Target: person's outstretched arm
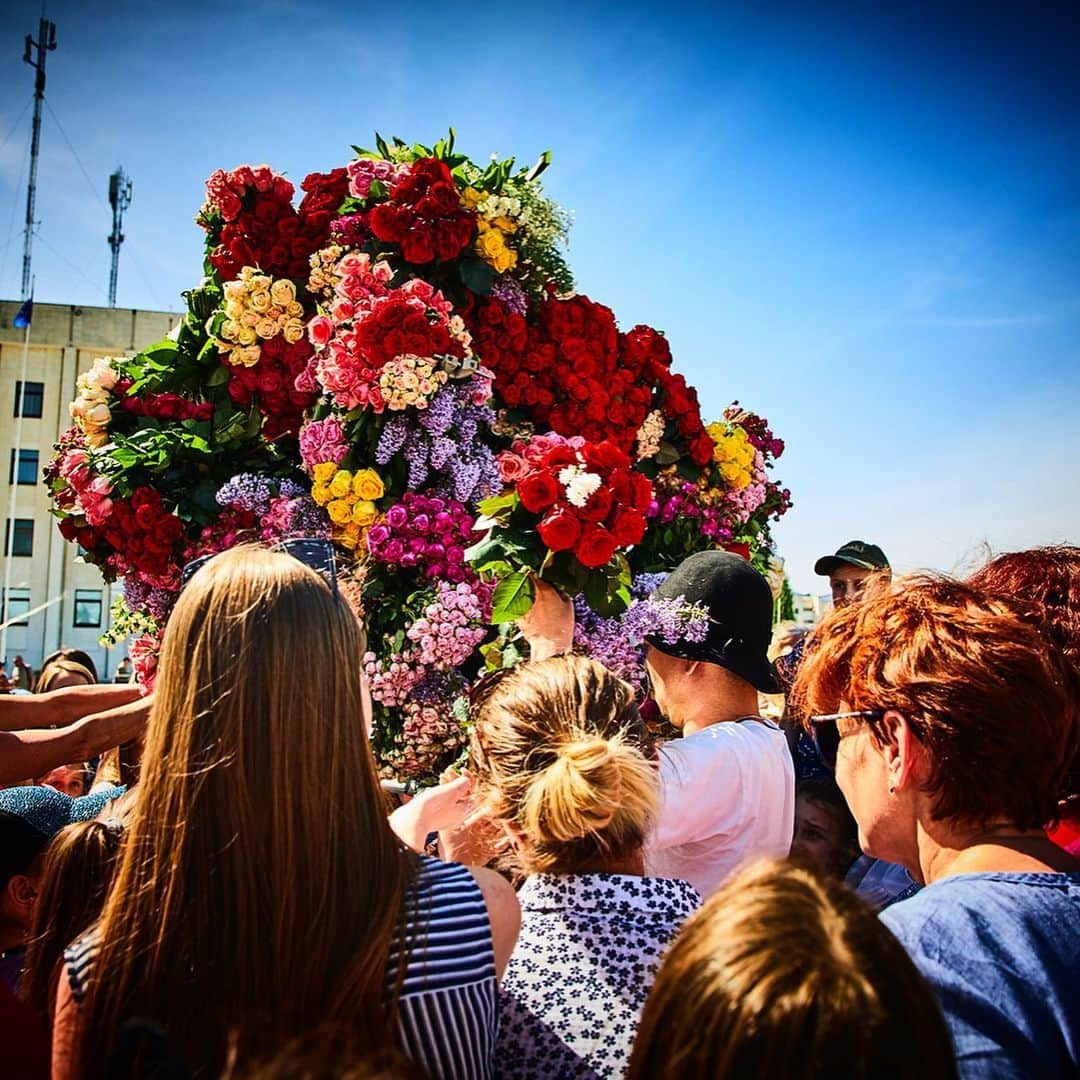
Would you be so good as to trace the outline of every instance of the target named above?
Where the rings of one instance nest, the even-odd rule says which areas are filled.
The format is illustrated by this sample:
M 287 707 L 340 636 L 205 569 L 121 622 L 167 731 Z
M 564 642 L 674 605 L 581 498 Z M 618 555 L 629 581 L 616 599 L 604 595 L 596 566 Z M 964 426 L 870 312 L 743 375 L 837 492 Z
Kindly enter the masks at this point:
M 150 708 L 150 698 L 139 698 L 115 708 L 84 717 L 59 729 L 15 731 L 0 731 L 0 785 L 9 785 L 41 776 L 59 766 L 86 760 L 111 748 L 137 738 L 144 731 Z
M 139 698 L 142 692 L 140 686 L 128 684 L 96 684 L 68 687 L 37 695 L 0 695 L 0 732 L 23 732 L 35 729 L 66 727 L 82 717 L 103 712 L 126 704 Z

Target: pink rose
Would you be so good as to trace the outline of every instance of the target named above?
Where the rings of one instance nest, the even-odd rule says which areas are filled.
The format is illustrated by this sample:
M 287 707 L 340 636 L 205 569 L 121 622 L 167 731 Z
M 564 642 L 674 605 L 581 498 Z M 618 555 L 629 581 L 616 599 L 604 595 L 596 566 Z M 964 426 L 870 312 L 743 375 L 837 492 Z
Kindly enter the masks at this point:
M 497 456 L 496 460 L 502 480 L 506 483 L 514 483 L 528 472 L 528 465 L 524 458 L 512 452 L 503 452 Z
M 309 340 L 315 347 L 320 348 L 326 346 L 334 335 L 334 325 L 330 318 L 324 315 L 317 315 L 309 321 L 307 328 Z

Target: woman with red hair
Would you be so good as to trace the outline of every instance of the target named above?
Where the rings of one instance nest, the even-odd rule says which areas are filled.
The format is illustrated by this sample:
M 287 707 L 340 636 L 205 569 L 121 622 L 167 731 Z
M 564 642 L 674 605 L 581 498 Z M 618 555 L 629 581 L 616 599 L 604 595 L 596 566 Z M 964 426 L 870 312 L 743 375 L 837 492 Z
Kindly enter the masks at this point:
M 1080 684 L 1080 547 L 1061 545 L 1003 554 L 991 560 L 969 579 L 969 583 L 984 591 L 1029 602 L 1044 634 L 1071 664 Z M 1065 780 L 1055 824 L 1047 832 L 1055 842 L 1076 857 L 1080 857 L 1080 758 L 1074 758 Z
M 881 914 L 937 992 L 954 1040 L 961 1077 L 1073 1077 L 1080 1068 L 1080 863 L 1052 843 L 1041 828 L 1055 814 L 1056 798 L 1080 733 L 1073 669 L 1061 649 L 1052 647 L 1024 606 L 961 583 L 927 576 L 899 581 L 893 591 L 834 612 L 817 629 L 793 689 L 824 760 L 834 765 L 837 781 L 859 826 L 859 843 L 867 854 L 903 864 L 925 888 Z

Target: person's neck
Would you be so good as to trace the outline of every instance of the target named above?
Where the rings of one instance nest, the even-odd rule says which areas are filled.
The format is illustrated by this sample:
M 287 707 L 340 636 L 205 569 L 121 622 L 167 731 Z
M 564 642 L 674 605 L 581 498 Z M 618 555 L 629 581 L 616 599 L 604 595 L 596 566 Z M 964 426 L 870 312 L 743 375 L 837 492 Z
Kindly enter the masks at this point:
M 645 865 L 643 848 L 639 847 L 630 852 L 620 856 L 597 860 L 593 862 L 577 868 L 576 873 L 602 873 L 633 876 L 645 876 Z
M 27 933 L 24 928 L 12 925 L 0 926 L 0 953 L 6 953 L 18 948 L 24 947 L 27 943 Z
M 1025 873 L 1077 871 L 1080 863 L 1049 840 L 1042 829 L 1022 829 L 1005 821 L 977 827 L 950 828 L 934 821 L 927 829 L 920 826 L 918 840 L 918 868 L 924 884 L 930 884 L 943 878 L 966 873 L 991 872 L 1010 872 Z
M 686 718 L 682 726 L 683 735 L 687 736 L 719 723 L 732 721 L 747 717 L 757 717 L 759 710 L 757 690 L 741 679 L 718 679 L 703 692 L 694 707 L 692 714 Z

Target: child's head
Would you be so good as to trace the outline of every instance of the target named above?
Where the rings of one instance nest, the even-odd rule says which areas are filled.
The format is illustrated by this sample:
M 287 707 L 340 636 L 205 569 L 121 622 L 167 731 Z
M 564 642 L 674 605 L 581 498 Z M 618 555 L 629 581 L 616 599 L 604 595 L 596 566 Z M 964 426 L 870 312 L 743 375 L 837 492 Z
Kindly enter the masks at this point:
M 835 781 L 830 778 L 804 780 L 796 787 L 795 826 L 791 854 L 814 867 L 820 873 L 842 879 L 859 853 L 856 823 Z

